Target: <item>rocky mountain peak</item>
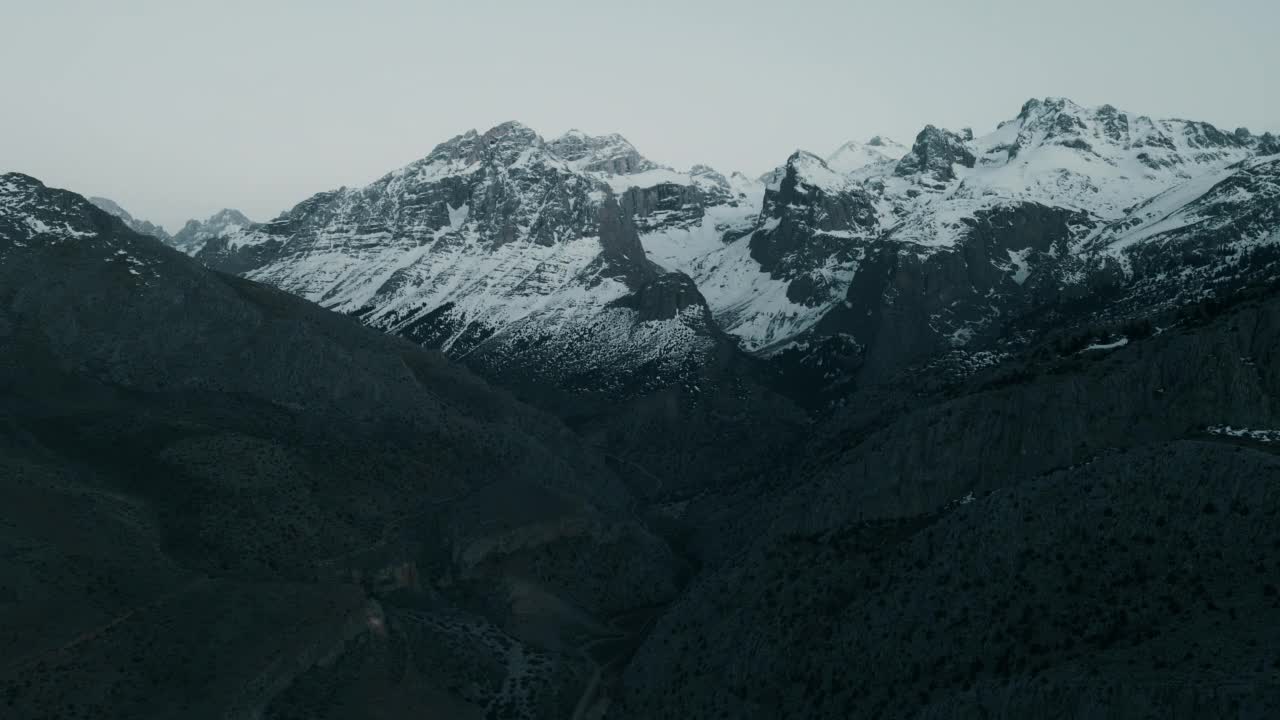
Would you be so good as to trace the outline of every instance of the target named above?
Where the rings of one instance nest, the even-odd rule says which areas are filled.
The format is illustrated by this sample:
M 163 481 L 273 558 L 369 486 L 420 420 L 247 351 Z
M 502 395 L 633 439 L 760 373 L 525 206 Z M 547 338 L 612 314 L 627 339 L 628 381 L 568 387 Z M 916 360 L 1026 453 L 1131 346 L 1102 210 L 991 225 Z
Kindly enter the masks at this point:
M 252 226 L 253 222 L 237 209 L 224 208 L 202 221 L 193 219 L 188 221 L 179 232 L 173 235 L 170 241 L 176 248 L 190 255 L 195 255 L 210 239 L 227 235 L 238 230 Z
M 1020 123 L 1019 144 L 1020 148 L 1040 141 L 1086 151 L 1090 150 L 1093 144 L 1100 140 L 1123 144 L 1128 144 L 1136 118 L 1110 105 L 1103 105 L 1096 108 L 1083 107 L 1066 98 L 1046 98 L 1042 100 L 1032 99 L 1024 104 L 1016 120 Z M 1143 118 L 1146 124 L 1150 123 L 1149 119 Z
M 689 174 L 695 185 L 702 187 L 712 187 L 731 192 L 732 184 L 726 176 L 709 166 L 701 164 L 697 164 L 690 167 Z
M 116 202 L 104 197 L 89 197 L 89 202 L 108 213 L 121 219 L 128 226 L 139 233 L 152 236 L 166 242 L 171 242 L 171 235 L 160 226 L 145 220 L 135 218 Z
M 1271 155 L 1280 153 L 1280 138 L 1270 132 L 1265 132 L 1257 138 L 1255 149 L 1258 155 Z
M 632 174 L 656 168 L 657 165 L 644 158 L 628 140 L 618 133 L 596 136 L 574 129 L 547 143 L 550 151 L 576 169 L 589 172 L 603 172 L 613 174 Z
M 94 205 L 107 212 L 128 222 L 134 219 L 126 210 L 113 200 L 98 196 L 93 196 L 86 198 Z
M 1043 117 L 1056 116 L 1060 114 L 1077 114 L 1085 112 L 1085 108 L 1064 97 L 1046 97 L 1042 99 L 1034 98 L 1028 99 L 1023 105 L 1018 115 L 1018 119 L 1026 121 L 1036 117 Z
M 873 231 L 877 224 L 877 217 L 869 196 L 847 177 L 831 169 L 823 159 L 807 151 L 797 151 L 790 156 L 776 185 L 770 185 L 765 190 L 759 226 L 749 239 L 750 256 L 775 280 L 783 281 L 786 301 L 805 308 L 818 308 L 841 297 L 846 292 L 853 260 L 853 240 Z M 774 341 L 783 324 L 763 335 L 761 345 Z M 810 320 L 803 320 L 787 326 L 797 327 Z
M 19 172 L 8 172 L 0 175 L 0 194 L 11 194 L 26 189 L 32 189 L 38 187 L 43 187 L 43 184 L 35 178 Z
M 864 143 L 856 141 L 848 141 L 827 157 L 824 161 L 835 171 L 847 174 L 873 164 L 900 159 L 909 150 L 905 146 L 877 134 Z
M 13 239 L 20 238 L 59 241 L 72 241 L 94 236 L 100 229 L 104 215 L 78 195 L 66 191 L 49 188 L 35 178 L 16 171 L 0 175 L 0 235 Z
M 235 209 L 225 208 L 218 211 L 203 221 L 192 219 L 185 224 L 183 230 L 211 231 L 215 228 L 228 225 L 248 226 L 253 223 L 243 213 Z
M 953 165 L 959 165 L 970 168 L 974 167 L 976 158 L 961 135 L 928 124 L 917 136 L 911 149 L 899 162 L 895 169 L 895 174 L 902 176 L 920 173 L 931 175 L 935 180 L 944 181 L 954 179 L 955 175 Z
M 413 165 L 452 161 L 459 162 L 470 162 L 478 157 L 476 148 L 480 135 L 476 130 L 472 129 L 436 145 L 427 156 Z
M 505 165 L 512 165 L 525 156 L 527 151 L 537 151 L 545 148 L 545 144 L 541 137 L 532 129 L 516 121 L 510 121 L 499 124 L 480 135 L 476 147 L 479 158 Z
M 1033 98 L 1024 103 L 1016 119 L 1026 128 L 1033 128 L 1049 133 L 1067 133 L 1088 127 L 1097 122 L 1113 119 L 1122 124 L 1126 122 L 1128 114 L 1109 104 L 1091 108 L 1080 105 L 1067 98 L 1059 97 L 1047 97 L 1042 99 Z
M 528 144 L 533 144 L 541 141 L 540 136 L 531 128 L 517 121 L 506 121 L 491 128 L 481 135 L 481 139 L 489 144 L 501 142 L 514 142 Z
M 1042 100 L 1031 99 L 1024 105 L 1016 120 L 1019 130 L 1015 151 L 1037 144 L 1053 144 L 1093 153 L 1099 144 L 1114 145 L 1117 149 L 1148 148 L 1167 157 L 1158 158 L 1153 155 L 1143 163 L 1154 167 L 1197 160 L 1194 156 L 1230 151 L 1251 146 L 1254 141 L 1247 129 L 1240 128 L 1232 132 L 1223 131 L 1209 123 L 1176 119 L 1159 120 L 1126 112 L 1108 104 L 1091 108 L 1081 106 L 1065 98 L 1046 98 Z
M 789 181 L 802 188 L 813 188 L 838 191 L 849 188 L 849 181 L 830 167 L 824 159 L 808 151 L 798 150 L 789 157 L 785 166 L 784 185 Z
M 251 220 L 238 210 L 229 208 L 225 208 L 212 215 L 207 222 L 218 224 L 226 223 L 242 225 L 252 224 Z

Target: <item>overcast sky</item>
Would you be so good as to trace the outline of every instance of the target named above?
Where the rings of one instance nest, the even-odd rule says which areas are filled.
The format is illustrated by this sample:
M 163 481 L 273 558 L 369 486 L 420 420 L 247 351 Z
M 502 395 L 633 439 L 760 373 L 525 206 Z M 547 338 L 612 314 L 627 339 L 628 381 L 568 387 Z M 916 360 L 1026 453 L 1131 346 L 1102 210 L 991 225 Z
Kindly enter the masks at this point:
M 907 143 L 925 123 L 987 132 L 1030 97 L 1065 96 L 1087 105 L 1110 103 L 1138 113 L 1206 120 L 1228 128 L 1280 129 L 1280 0 L 990 0 L 984 1 L 718 0 L 354 1 L 0 0 L 0 171 L 17 170 L 87 195 L 110 196 L 134 214 L 176 230 L 183 220 L 233 206 L 262 221 L 318 191 L 368 182 L 427 153 L 435 144 L 464 131 L 516 118 L 549 138 L 573 127 L 594 133 L 621 132 L 654 161 L 683 168 L 697 162 L 757 174 L 780 163 L 796 147 L 826 154 L 846 140 L 884 134 Z

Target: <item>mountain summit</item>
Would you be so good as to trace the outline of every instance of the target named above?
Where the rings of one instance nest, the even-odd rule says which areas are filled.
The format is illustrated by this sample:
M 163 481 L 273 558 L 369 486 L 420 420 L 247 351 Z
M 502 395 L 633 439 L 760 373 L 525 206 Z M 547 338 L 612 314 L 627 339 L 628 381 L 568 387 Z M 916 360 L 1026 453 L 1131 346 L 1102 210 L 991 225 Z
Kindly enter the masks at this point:
M 190 255 L 197 254 L 208 240 L 240 230 L 253 224 L 243 213 L 234 209 L 223 209 L 203 221 L 191 219 L 169 240 L 175 247 Z
M 89 197 L 89 201 L 99 208 L 121 219 L 132 229 L 142 234 L 151 236 L 167 242 L 173 240 L 168 232 L 161 227 L 148 221 L 136 219 L 121 206 L 108 198 L 98 197 Z
M 900 160 L 910 149 L 883 136 L 874 136 L 865 142 L 849 141 L 825 158 L 827 165 L 838 172 L 849 173 L 869 165 Z

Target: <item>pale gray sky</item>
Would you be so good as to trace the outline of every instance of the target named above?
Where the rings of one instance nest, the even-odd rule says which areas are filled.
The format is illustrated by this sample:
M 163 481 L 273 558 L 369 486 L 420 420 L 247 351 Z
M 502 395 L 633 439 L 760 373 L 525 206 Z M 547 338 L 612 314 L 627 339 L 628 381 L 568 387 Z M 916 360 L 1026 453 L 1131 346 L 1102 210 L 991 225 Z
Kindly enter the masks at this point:
M 1280 3 L 1275 0 L 993 0 L 963 3 L 946 0 L 737 0 L 555 1 L 433 0 L 221 0 L 0 0 L 0 171 L 26 171 L 50 184 L 113 198 L 136 215 L 176 230 L 182 221 L 230 205 L 262 221 L 318 191 L 366 182 L 426 154 L 435 144 L 461 132 L 517 118 L 549 138 L 574 126 L 592 133 L 621 132 L 654 161 L 682 167 L 701 161 L 726 171 L 764 172 L 799 147 L 826 154 L 844 141 L 881 133 L 907 143 L 925 123 L 984 132 L 1014 115 L 1028 97 L 1065 96 L 1087 105 L 1108 103 L 1143 114 L 1203 119 L 1227 128 L 1280 129 Z

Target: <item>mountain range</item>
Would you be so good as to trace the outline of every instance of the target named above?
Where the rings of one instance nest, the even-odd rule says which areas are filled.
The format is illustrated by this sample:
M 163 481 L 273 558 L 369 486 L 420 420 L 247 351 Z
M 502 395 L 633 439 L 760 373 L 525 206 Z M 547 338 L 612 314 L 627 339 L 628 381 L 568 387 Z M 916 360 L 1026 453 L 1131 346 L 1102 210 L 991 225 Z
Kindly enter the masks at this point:
M 1280 139 L 1049 98 L 1032 100 L 987 135 L 925 126 L 908 146 L 879 136 L 820 155 L 798 150 L 759 179 L 699 165 L 680 171 L 650 160 L 623 137 L 573 131 L 549 140 L 517 122 L 461 134 L 365 187 L 322 191 L 263 224 L 228 209 L 171 237 L 102 198 L 88 200 L 14 172 L 0 178 L 0 457 L 7 477 L 0 530 L 13 550 L 0 565 L 0 701 L 23 716 L 229 717 L 1027 717 L 1271 717 L 1279 714 L 1280 528 Z
M 273 285 L 448 355 L 535 404 L 616 437 L 618 416 L 666 425 L 662 445 L 714 442 L 703 433 L 708 414 L 777 419 L 730 434 L 721 448 L 760 447 L 768 458 L 777 454 L 766 438 L 787 438 L 806 422 L 784 406 L 831 407 L 859 386 L 879 384 L 908 366 L 945 356 L 970 365 L 1029 337 L 1014 330 L 1022 320 L 1106 295 L 1107 322 L 1142 317 L 1270 276 L 1273 260 L 1278 139 L 1191 121 L 1157 120 L 1105 106 L 1091 109 L 1051 97 L 1027 102 L 1016 116 L 983 137 L 927 126 L 908 148 L 880 137 L 844 145 L 825 159 L 800 150 L 761 180 L 698 165 L 682 173 L 648 160 L 620 135 L 591 136 L 575 130 L 549 141 L 517 122 L 459 136 L 366 187 L 317 194 L 269 223 L 246 226 L 207 242 L 194 256 L 208 266 Z M 662 390 L 682 406 L 675 418 L 650 419 L 646 398 Z M 689 452 L 693 465 L 664 463 L 664 482 L 690 473 L 718 473 Z M 661 460 L 634 449 L 603 438 L 605 446 L 652 469 Z M 1222 264 L 1222 254 L 1252 259 Z

